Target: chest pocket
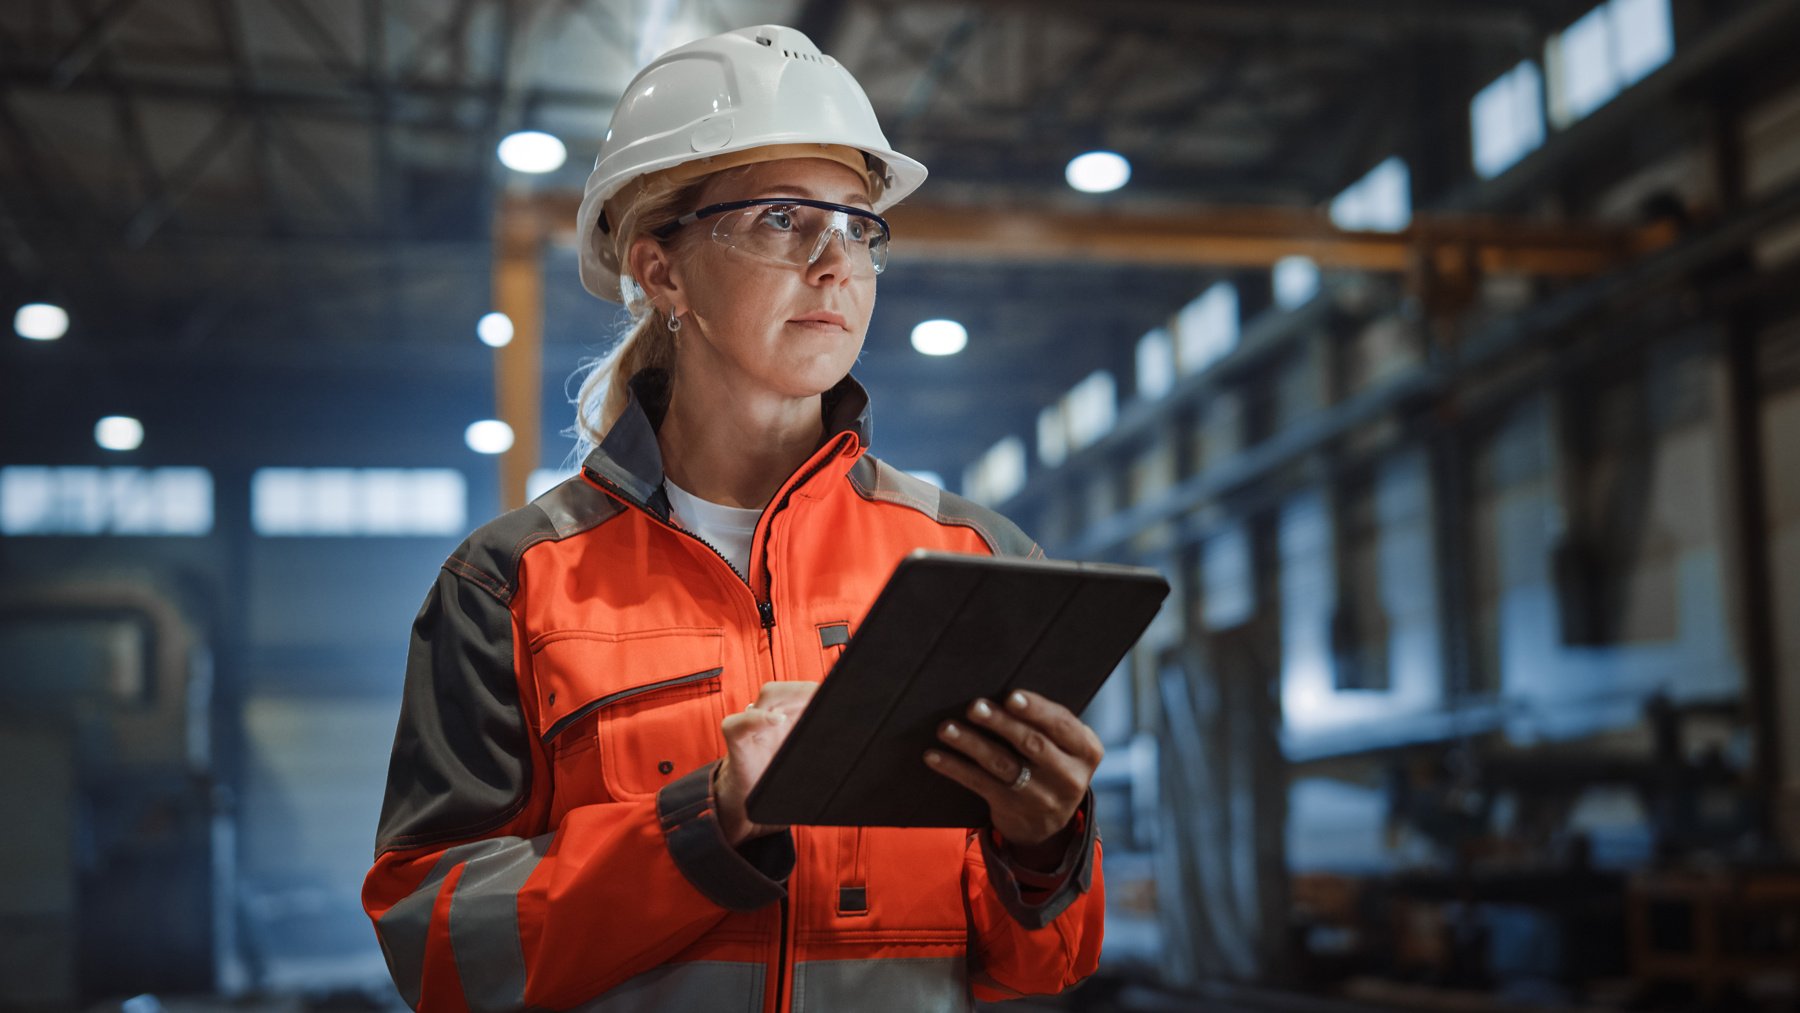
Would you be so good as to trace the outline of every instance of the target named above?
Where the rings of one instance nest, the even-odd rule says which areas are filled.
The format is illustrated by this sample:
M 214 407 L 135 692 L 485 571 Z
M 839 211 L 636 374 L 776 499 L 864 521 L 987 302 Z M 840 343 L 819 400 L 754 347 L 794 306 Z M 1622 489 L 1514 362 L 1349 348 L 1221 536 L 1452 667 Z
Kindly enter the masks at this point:
M 607 797 L 620 801 L 647 798 L 669 782 L 723 755 L 721 690 L 723 631 L 686 628 L 615 634 L 592 631 L 559 631 L 543 635 L 532 645 L 544 739 L 557 757 L 557 778 L 570 786 L 593 783 L 596 773 Z

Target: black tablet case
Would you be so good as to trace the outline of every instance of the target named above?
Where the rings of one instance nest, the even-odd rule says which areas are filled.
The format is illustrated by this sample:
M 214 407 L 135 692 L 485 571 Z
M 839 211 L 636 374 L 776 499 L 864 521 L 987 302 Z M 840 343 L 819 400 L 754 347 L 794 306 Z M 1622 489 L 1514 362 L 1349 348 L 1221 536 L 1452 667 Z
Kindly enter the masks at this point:
M 998 702 L 1014 689 L 1031 689 L 1080 713 L 1151 621 L 1170 587 L 1155 570 L 1106 564 L 1033 561 L 917 551 L 902 561 L 747 801 L 748 816 L 757 823 L 788 825 L 938 827 L 981 827 L 989 822 L 983 799 L 928 768 L 922 758 L 927 748 L 943 748 L 935 729 L 979 697 Z

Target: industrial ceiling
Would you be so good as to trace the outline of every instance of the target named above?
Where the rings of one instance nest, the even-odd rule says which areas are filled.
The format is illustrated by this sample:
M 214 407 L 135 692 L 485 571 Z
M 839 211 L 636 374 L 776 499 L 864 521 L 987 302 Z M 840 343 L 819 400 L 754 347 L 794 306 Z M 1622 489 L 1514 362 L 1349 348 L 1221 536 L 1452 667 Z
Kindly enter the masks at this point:
M 1025 222 L 1034 213 L 1098 216 L 1236 206 L 1316 207 L 1389 154 L 1407 156 L 1420 203 L 1453 190 L 1467 175 L 1466 103 L 1474 91 L 1592 5 L 1586 0 L 1379 0 L 1347 6 L 1322 0 L 919 3 L 723 0 L 14 0 L 0 7 L 0 293 L 10 304 L 53 297 L 85 324 L 58 354 L 74 369 L 300 377 L 400 365 L 426 376 L 491 369 L 472 324 L 488 307 L 494 211 L 503 192 L 559 197 L 578 191 L 616 98 L 636 67 L 665 48 L 704 34 L 763 21 L 797 26 L 859 76 L 896 146 L 930 165 L 933 177 L 912 203 Z M 954 474 L 1000 436 L 1027 432 L 1037 411 L 1097 367 L 1128 374 L 1132 344 L 1219 275 L 1206 265 L 1139 265 L 1086 256 L 1027 263 L 907 248 L 902 208 L 894 253 L 859 374 L 877 393 L 878 449 L 903 465 Z M 617 332 L 617 312 L 581 294 L 568 250 L 547 256 L 546 368 L 555 380 Z M 517 129 L 548 130 L 568 144 L 569 163 L 550 175 L 525 180 L 494 159 L 497 140 Z M 1133 161 L 1131 185 L 1101 197 L 1072 192 L 1062 178 L 1068 158 L 1091 147 L 1119 150 Z M 937 315 L 963 320 L 972 334 L 968 351 L 946 360 L 924 359 L 906 341 L 913 323 Z

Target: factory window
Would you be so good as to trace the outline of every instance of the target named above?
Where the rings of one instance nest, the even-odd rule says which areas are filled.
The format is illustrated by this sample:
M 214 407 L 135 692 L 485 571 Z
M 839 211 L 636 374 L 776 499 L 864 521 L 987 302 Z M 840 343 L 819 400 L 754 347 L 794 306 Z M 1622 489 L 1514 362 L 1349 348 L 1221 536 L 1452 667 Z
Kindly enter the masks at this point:
M 1145 334 L 1138 342 L 1136 348 L 1136 392 L 1139 397 L 1146 400 L 1154 400 L 1168 393 L 1173 387 L 1176 369 L 1174 346 L 1167 329 L 1158 328 Z
M 1116 419 L 1117 392 L 1116 381 L 1110 372 L 1096 371 L 1076 385 L 1064 398 L 1066 423 L 1070 450 L 1078 450 L 1096 442 L 1110 431 Z
M 208 535 L 213 525 L 213 483 L 210 471 L 196 467 L 135 468 L 131 467 L 43 467 L 11 466 L 0 468 L 0 531 L 7 535 Z
M 529 473 L 527 480 L 527 500 L 535 500 L 536 498 L 577 473 L 574 469 L 539 468 Z
M 1350 230 L 1398 232 L 1408 227 L 1411 216 L 1410 174 L 1407 163 L 1398 156 L 1391 156 L 1380 163 L 1334 198 L 1329 209 L 1331 220 L 1341 229 Z
M 1216 631 L 1233 627 L 1252 620 L 1255 610 L 1255 573 L 1248 529 L 1241 523 L 1232 523 L 1200 546 L 1199 573 L 1201 584 L 1201 619 L 1206 629 Z
M 1178 313 L 1175 324 L 1176 361 L 1181 374 L 1190 374 L 1204 369 L 1236 348 L 1239 332 L 1239 307 L 1236 287 L 1228 282 L 1218 282 L 1190 302 Z
M 1474 167 L 1482 178 L 1494 178 L 1543 144 L 1545 136 L 1542 77 L 1536 63 L 1525 60 L 1478 92 L 1471 103 L 1471 131 Z
M 1668 0 L 1612 0 L 1583 16 L 1563 32 L 1551 37 L 1546 48 L 1546 68 L 1549 84 L 1549 108 L 1551 121 L 1561 129 L 1592 113 L 1626 88 L 1667 62 L 1673 53 L 1673 34 Z
M 983 505 L 996 505 L 1015 495 L 1024 485 L 1026 474 L 1026 452 L 1024 442 L 1015 436 L 1010 436 L 999 441 L 965 470 L 963 482 L 963 495 Z
M 1056 467 L 1066 459 L 1068 451 L 1068 434 L 1064 403 L 1060 401 L 1041 410 L 1037 418 L 1037 445 L 1039 461 L 1048 467 Z
M 466 484 L 462 472 L 452 469 L 262 468 L 253 473 L 251 485 L 252 523 L 256 533 L 267 536 L 402 536 L 459 534 L 466 526 Z
M 1316 295 L 1320 286 L 1320 273 L 1317 263 L 1310 258 L 1302 256 L 1287 256 L 1275 262 L 1272 273 L 1272 285 L 1275 302 L 1283 309 L 1294 309 L 1304 305 Z

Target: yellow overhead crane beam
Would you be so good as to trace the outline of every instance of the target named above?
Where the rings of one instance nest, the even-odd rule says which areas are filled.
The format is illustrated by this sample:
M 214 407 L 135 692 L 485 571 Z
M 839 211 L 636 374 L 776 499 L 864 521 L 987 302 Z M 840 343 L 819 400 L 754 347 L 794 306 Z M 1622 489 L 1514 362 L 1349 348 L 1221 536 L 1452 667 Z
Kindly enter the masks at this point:
M 990 205 L 967 206 L 910 202 L 886 213 L 896 236 L 896 259 L 1030 262 L 1083 261 L 1164 266 L 1271 267 L 1284 256 L 1308 256 L 1322 267 L 1404 275 L 1430 308 L 1453 308 L 1472 296 L 1475 279 L 1488 273 L 1578 278 L 1593 275 L 1668 245 L 1676 236 L 1671 222 L 1639 227 L 1551 225 L 1489 215 L 1415 214 L 1407 229 L 1396 232 L 1345 231 L 1336 227 L 1324 210 L 1281 207 L 1210 208 L 1157 211 Z M 572 243 L 579 194 L 503 194 L 495 217 L 494 306 L 513 320 L 514 339 L 496 352 L 497 415 L 514 430 L 515 444 L 500 459 L 502 503 L 507 510 L 524 504 L 527 476 L 538 464 L 542 344 L 542 251 L 548 242 Z
M 1492 216 L 1419 214 L 1400 232 L 1345 231 L 1336 227 L 1324 210 L 1278 207 L 1187 209 L 1164 212 L 981 207 L 906 204 L 887 213 L 896 234 L 895 256 L 953 259 L 998 259 L 1016 261 L 1086 260 L 1172 266 L 1270 267 L 1284 256 L 1307 256 L 1322 266 L 1373 272 L 1413 272 L 1426 262 L 1451 270 L 1469 265 L 1482 272 L 1564 276 L 1588 276 L 1666 244 L 1673 236 L 1660 228 L 1631 229 L 1545 225 Z

